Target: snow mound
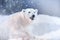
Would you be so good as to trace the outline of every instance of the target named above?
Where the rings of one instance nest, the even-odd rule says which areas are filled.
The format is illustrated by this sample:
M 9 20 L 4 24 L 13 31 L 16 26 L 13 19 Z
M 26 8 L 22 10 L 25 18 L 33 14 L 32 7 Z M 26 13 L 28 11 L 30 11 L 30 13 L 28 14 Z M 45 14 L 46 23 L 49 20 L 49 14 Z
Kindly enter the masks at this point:
M 60 18 L 58 17 L 51 16 L 45 15 L 41 15 L 37 16 L 33 22 L 28 28 L 29 33 L 37 38 L 39 38 L 42 39 L 40 38 L 45 39 L 59 39 L 60 37 Z

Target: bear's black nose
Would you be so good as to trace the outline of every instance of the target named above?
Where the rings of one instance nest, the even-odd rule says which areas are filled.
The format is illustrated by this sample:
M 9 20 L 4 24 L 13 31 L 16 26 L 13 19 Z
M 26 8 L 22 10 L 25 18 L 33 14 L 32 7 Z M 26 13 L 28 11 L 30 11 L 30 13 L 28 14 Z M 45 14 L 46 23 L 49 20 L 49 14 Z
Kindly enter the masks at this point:
M 32 20 L 34 20 L 35 15 L 32 15 L 33 16 L 29 18 Z
M 32 15 L 33 19 L 35 16 L 36 15 Z

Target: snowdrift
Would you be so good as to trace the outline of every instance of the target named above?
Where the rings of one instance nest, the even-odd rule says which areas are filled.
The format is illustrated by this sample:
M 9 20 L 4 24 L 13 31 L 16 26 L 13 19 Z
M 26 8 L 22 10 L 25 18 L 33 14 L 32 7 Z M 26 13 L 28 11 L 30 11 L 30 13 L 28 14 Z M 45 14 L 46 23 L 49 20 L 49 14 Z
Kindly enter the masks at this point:
M 58 17 L 51 16 L 47 15 L 41 15 L 37 16 L 33 22 L 28 28 L 29 33 L 34 36 L 40 40 L 41 39 L 47 39 L 45 40 L 50 39 L 60 39 L 60 18 Z

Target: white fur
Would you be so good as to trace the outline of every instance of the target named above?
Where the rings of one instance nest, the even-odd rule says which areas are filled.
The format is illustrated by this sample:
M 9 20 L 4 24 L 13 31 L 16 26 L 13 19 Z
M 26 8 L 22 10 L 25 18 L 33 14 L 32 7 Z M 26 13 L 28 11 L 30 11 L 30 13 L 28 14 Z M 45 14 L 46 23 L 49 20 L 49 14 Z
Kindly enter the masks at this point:
M 29 16 L 27 17 L 31 17 L 33 15 L 37 16 L 38 9 L 37 11 L 37 9 L 27 8 L 29 9 L 23 9 L 22 12 L 26 13 L 24 14 Z M 29 14 L 29 12 L 30 12 L 30 13 Z
M 33 8 L 27 8 L 27 9 L 24 9 L 25 12 L 23 12 L 23 10 L 21 12 L 18 12 L 14 14 L 12 14 L 8 16 L 0 16 L 0 29 L 1 31 L 0 32 L 2 33 L 0 34 L 2 38 L 1 40 L 3 39 L 3 37 L 6 37 L 6 35 L 9 37 L 9 40 L 11 39 L 12 40 L 14 39 L 14 40 L 17 40 L 18 38 L 23 37 L 24 38 L 24 36 L 29 36 L 26 34 L 25 28 L 26 28 L 26 26 L 28 26 L 31 23 L 32 20 L 30 19 L 31 15 L 35 14 L 34 15 L 37 14 L 37 11 L 34 9 Z M 29 14 L 28 12 L 30 11 L 32 13 Z M 6 34 L 5 36 L 4 34 Z M 32 14 L 30 15 L 30 14 Z M 6 32 L 5 32 L 6 31 Z M 3 33 L 3 34 L 2 34 Z M 2 36 L 3 35 L 3 36 Z

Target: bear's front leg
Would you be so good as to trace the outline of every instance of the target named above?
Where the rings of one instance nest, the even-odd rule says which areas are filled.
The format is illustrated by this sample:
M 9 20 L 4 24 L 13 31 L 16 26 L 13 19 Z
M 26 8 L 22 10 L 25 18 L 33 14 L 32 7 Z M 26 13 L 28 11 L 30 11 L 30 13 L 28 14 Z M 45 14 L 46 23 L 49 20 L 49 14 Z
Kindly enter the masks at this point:
M 28 32 L 20 30 L 21 31 L 13 30 L 12 30 L 9 36 L 9 40 L 29 40 L 30 38 L 30 34 L 29 36 Z

